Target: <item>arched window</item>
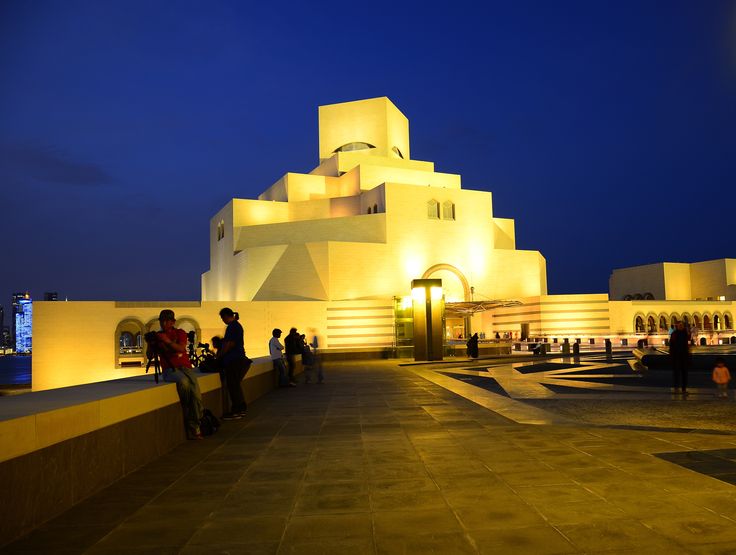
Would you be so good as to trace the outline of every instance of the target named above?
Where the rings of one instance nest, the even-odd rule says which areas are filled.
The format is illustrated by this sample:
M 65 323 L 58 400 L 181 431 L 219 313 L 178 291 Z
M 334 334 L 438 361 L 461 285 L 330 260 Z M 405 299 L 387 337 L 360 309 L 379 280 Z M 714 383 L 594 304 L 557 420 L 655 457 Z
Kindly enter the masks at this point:
M 642 333 L 645 331 L 643 318 L 641 316 L 637 316 L 635 320 L 635 332 L 638 333 Z
M 433 199 L 427 202 L 427 212 L 428 218 L 433 219 L 439 219 L 440 214 L 439 213 L 439 202 Z
M 688 315 L 683 315 L 683 321 L 685 325 L 685 327 L 689 327 L 690 325 L 690 319 Z
M 647 331 L 650 333 L 655 333 L 656 331 L 656 324 L 655 319 L 653 316 L 649 316 L 647 320 Z
M 442 206 L 442 219 L 447 220 L 455 220 L 455 204 L 450 201 L 445 201 Z
M 712 323 L 709 315 L 705 314 L 704 316 L 703 314 L 703 326 L 704 330 L 712 330 Z
M 224 238 L 225 232 L 225 225 L 224 220 L 222 220 L 218 223 L 217 228 L 217 240 L 219 241 Z
M 733 328 L 733 324 L 731 315 L 727 313 L 725 314 L 724 315 L 724 329 L 725 329 L 729 330 Z
M 372 208 L 369 206 L 367 209 L 367 214 L 371 214 L 372 212 Z
M 701 319 L 699 315 L 698 314 L 694 314 L 693 317 L 693 323 L 696 328 L 701 328 Z
M 670 318 L 670 326 L 673 328 L 675 328 L 678 321 L 676 316 L 674 315 L 673 314 Z
M 377 204 L 374 204 L 373 207 L 373 214 L 378 213 L 378 208 Z
M 721 328 L 721 321 L 720 316 L 716 314 L 713 318 L 713 326 L 715 330 L 719 331 Z
M 633 299 L 632 295 L 628 294 L 625 294 L 623 298 L 624 301 L 629 301 L 633 300 Z
M 667 320 L 665 316 L 660 316 L 659 321 L 659 329 L 662 331 L 666 331 L 668 326 L 667 325 Z
M 654 297 L 652 293 L 651 293 L 648 292 L 643 295 L 643 299 L 646 300 L 654 300 Z
M 341 146 L 333 151 L 333 153 L 342 152 L 346 152 L 363 150 L 367 150 L 376 148 L 375 146 L 368 143 L 362 142 L 352 142 Z
M 643 300 L 643 298 L 642 294 L 638 293 L 637 293 L 633 295 L 633 300 Z

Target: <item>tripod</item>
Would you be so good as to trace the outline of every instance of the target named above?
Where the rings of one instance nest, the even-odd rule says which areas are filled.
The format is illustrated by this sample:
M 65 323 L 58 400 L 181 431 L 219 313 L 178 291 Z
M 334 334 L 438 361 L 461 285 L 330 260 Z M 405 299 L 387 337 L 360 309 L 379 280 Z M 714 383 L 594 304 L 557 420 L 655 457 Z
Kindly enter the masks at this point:
M 161 369 L 159 357 L 158 352 L 154 350 L 152 356 L 149 357 L 146 366 L 146 373 L 148 373 L 152 364 L 154 368 L 154 373 L 155 383 L 158 384 L 159 382 L 159 375 L 161 375 Z

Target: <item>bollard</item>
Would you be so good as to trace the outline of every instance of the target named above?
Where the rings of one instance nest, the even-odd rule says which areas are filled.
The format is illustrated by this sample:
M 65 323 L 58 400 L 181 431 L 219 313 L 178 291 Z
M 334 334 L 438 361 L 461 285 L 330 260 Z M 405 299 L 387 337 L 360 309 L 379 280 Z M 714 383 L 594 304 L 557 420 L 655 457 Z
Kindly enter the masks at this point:
M 605 351 L 607 355 L 611 355 L 612 353 L 612 343 L 610 339 L 605 339 Z
M 565 338 L 563 343 L 562 346 L 562 351 L 563 355 L 570 355 L 570 344 L 568 338 Z
M 574 356 L 579 356 L 580 352 L 580 344 L 576 342 L 573 345 L 573 352 Z

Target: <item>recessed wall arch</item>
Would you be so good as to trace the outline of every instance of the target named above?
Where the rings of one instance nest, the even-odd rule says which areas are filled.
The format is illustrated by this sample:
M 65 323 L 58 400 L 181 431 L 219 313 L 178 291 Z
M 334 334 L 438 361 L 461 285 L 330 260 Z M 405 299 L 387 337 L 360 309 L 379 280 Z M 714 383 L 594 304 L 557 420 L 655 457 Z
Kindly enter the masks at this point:
M 450 272 L 457 276 L 461 283 L 463 288 L 464 300 L 467 302 L 472 300 L 470 284 L 465 276 L 459 269 L 452 265 L 443 263 L 434 265 L 427 269 L 422 275 L 421 279 L 428 279 L 433 274 L 441 270 L 445 270 Z
M 646 316 L 642 313 L 638 313 L 634 316 L 633 323 L 633 328 L 635 333 L 644 333 L 646 328 L 645 327 Z
M 713 329 L 717 331 L 719 331 L 723 329 L 723 318 L 722 314 L 718 312 L 719 313 L 714 313 L 713 318 Z
M 115 366 L 120 367 L 122 361 L 129 360 L 140 360 L 142 355 L 142 349 L 137 348 L 142 344 L 142 338 L 145 332 L 145 327 L 142 321 L 134 317 L 126 317 L 119 322 L 115 329 L 113 339 L 113 346 L 115 354 Z M 122 345 L 121 339 L 125 336 L 132 338 L 132 345 Z

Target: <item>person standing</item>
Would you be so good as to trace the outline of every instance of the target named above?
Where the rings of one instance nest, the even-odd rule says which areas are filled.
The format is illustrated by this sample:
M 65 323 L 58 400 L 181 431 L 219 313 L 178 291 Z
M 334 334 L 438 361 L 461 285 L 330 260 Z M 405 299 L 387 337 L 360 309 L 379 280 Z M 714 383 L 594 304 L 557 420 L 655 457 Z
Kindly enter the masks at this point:
M 231 410 L 223 415 L 223 420 L 232 420 L 244 417 L 247 407 L 241 383 L 251 364 L 245 354 L 244 345 L 244 330 L 238 319 L 238 315 L 229 308 L 225 307 L 218 312 L 222 320 L 226 325 L 226 331 L 222 341 L 222 345 L 217 354 L 222 363 L 223 372 L 225 385 L 231 402 Z
M 277 328 L 272 330 L 272 337 L 269 342 L 269 347 L 270 357 L 272 361 L 274 370 L 277 374 L 279 387 L 285 387 L 291 385 L 287 379 L 287 372 L 284 363 L 282 351 L 284 350 L 284 347 L 279 340 L 283 331 Z
M 197 379 L 194 374 L 191 362 L 187 354 L 187 334 L 181 329 L 175 328 L 175 313 L 169 309 L 165 309 L 160 312 L 159 319 L 161 330 L 155 333 L 155 341 L 147 343 L 147 355 L 149 360 L 158 355 L 162 371 L 163 381 L 171 383 L 175 383 L 180 400 L 182 406 L 188 439 L 199 440 L 203 439 L 200 429 L 200 422 L 203 413 L 202 398 Z
M 673 392 L 676 393 L 679 388 L 683 396 L 687 396 L 688 375 L 689 355 L 690 357 L 689 344 L 690 337 L 685 328 L 684 323 L 680 321 L 676 325 L 675 329 L 670 337 L 669 353 L 672 367 L 673 383 Z
M 288 368 L 289 385 L 293 386 L 297 385 L 294 379 L 295 366 L 296 366 L 295 356 L 302 353 L 302 342 L 301 337 L 296 328 L 291 328 L 289 333 L 285 339 L 285 351 Z
M 479 347 L 478 343 L 479 339 L 477 332 L 470 337 L 466 344 L 467 349 L 467 353 L 470 358 L 477 359 L 479 355 Z
M 324 384 L 324 378 L 321 356 L 318 351 L 319 345 L 320 345 L 318 336 L 315 328 L 310 328 L 309 332 L 311 336 L 311 340 L 307 347 L 311 347 L 311 366 L 305 366 L 305 375 L 306 373 L 305 382 L 308 383 L 311 379 L 311 370 L 315 368 L 317 369 L 317 374 L 318 384 Z
M 712 374 L 712 380 L 717 386 L 718 390 L 717 397 L 724 398 L 728 398 L 728 385 L 731 379 L 730 373 L 724 359 L 719 357 L 716 361 Z

